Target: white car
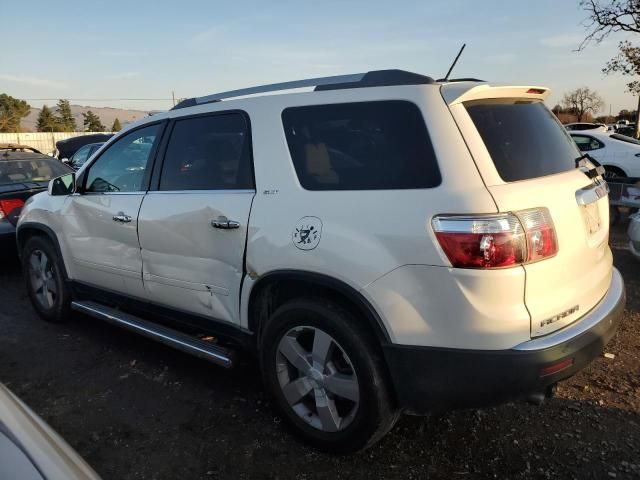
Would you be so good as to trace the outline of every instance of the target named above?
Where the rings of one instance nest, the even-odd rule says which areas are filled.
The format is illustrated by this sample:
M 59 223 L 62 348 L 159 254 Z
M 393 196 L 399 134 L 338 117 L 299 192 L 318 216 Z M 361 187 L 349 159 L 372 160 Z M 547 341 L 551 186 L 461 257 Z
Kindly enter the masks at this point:
M 610 129 L 606 125 L 600 124 L 580 122 L 578 123 L 571 123 L 564 125 L 565 129 L 569 131 L 582 131 L 584 130 L 606 132 Z
M 608 204 L 606 184 L 544 104 L 547 87 L 497 86 L 477 81 L 440 82 L 416 73 L 389 70 L 268 85 L 185 100 L 170 111 L 140 120 L 109 141 L 77 172 L 52 181 L 48 193 L 35 196 L 24 206 L 17 233 L 30 300 L 43 319 L 60 323 L 74 310 L 121 326 L 229 368 L 239 353 L 258 356 L 265 385 L 285 421 L 305 440 L 320 449 L 344 452 L 365 448 L 386 434 L 401 413 L 422 414 L 445 409 L 486 405 L 524 398 L 540 401 L 556 383 L 588 365 L 615 332 L 624 307 L 624 286 L 608 245 Z M 314 86 L 313 92 L 284 92 Z
M 580 150 L 596 159 L 606 169 L 605 178 L 620 177 L 640 177 L 640 141 L 633 138 L 615 133 L 606 132 L 608 133 L 590 132 L 571 132 L 570 134 Z

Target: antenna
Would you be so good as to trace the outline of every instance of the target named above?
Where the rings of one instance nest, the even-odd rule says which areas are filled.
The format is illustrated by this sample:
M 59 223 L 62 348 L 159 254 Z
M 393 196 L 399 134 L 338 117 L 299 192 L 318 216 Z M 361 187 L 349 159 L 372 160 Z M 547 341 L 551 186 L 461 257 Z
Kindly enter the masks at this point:
M 450 75 L 458 60 L 466 46 L 466 43 L 462 45 L 462 46 L 454 60 L 448 71 L 446 75 L 442 80 L 442 81 L 446 81 L 448 80 Z

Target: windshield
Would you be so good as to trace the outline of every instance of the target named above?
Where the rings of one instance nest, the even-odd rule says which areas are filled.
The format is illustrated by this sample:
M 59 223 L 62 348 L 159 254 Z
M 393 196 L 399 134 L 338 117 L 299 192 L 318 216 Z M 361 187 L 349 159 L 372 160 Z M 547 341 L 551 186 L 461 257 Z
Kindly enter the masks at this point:
M 8 184 L 28 182 L 47 182 L 53 178 L 69 173 L 69 169 L 58 161 L 53 159 L 26 159 L 24 160 L 0 160 L 0 184 Z
M 487 99 L 465 103 L 465 106 L 489 153 L 501 178 L 507 182 L 531 179 L 567 171 L 575 168 L 575 160 L 580 154 L 574 142 L 552 112 L 541 102 L 517 99 Z

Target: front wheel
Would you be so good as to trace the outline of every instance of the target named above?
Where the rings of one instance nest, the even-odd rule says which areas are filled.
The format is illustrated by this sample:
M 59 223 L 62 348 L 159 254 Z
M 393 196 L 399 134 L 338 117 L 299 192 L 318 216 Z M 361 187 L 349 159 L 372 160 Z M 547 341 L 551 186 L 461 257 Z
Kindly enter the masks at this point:
M 266 386 L 272 395 L 285 421 L 298 436 L 318 449 L 340 453 L 347 453 L 367 448 L 389 431 L 398 417 L 393 403 L 383 361 L 372 334 L 347 311 L 334 303 L 320 299 L 300 299 L 291 301 L 277 309 L 267 323 L 262 338 L 261 365 Z
M 606 180 L 609 180 L 617 178 L 623 178 L 627 176 L 625 172 L 621 169 L 616 167 L 610 166 L 605 166 L 605 172 L 603 176 Z
M 37 313 L 45 320 L 58 323 L 67 320 L 70 310 L 71 292 L 64 278 L 60 261 L 52 244 L 47 240 L 41 237 L 33 237 L 27 241 L 22 253 L 23 271 L 25 276 L 27 289 L 30 299 Z

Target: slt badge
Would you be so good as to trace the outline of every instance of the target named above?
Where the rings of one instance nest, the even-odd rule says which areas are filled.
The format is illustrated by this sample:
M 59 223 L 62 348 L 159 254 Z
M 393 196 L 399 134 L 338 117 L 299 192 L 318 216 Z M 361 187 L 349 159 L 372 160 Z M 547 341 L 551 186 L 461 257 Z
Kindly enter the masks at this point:
M 293 242 L 296 247 L 302 250 L 311 250 L 317 247 L 320 241 L 322 232 L 322 223 L 319 218 L 311 216 L 300 218 L 295 227 L 292 236 Z

